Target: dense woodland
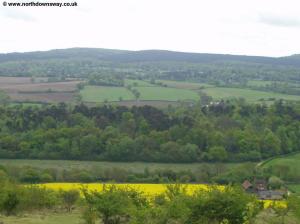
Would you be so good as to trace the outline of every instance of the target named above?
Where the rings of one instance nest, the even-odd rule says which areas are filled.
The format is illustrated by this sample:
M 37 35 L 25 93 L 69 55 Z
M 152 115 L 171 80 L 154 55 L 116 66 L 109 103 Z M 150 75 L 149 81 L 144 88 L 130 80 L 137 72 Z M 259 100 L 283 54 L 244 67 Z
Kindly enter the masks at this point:
M 241 102 L 232 103 L 228 102 L 222 102 L 208 106 L 195 105 L 188 108 L 184 107 L 176 108 L 169 107 L 165 112 L 149 106 L 131 108 L 114 106 L 88 107 L 82 104 L 72 107 L 63 104 L 39 107 L 24 107 L 20 106 L 10 107 L 1 106 L 0 111 L 0 158 L 64 159 L 79 160 L 134 161 L 161 162 L 198 162 L 207 161 L 211 162 L 222 161 L 257 161 L 277 155 L 300 151 L 300 109 L 299 104 L 285 103 L 279 101 L 269 107 L 262 105 L 252 105 Z

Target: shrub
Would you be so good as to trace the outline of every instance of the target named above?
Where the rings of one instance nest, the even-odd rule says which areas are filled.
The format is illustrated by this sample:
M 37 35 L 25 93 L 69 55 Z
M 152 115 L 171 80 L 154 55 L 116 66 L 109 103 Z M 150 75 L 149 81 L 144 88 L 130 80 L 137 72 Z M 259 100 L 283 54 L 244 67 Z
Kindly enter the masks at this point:
M 11 215 L 15 213 L 18 205 L 19 205 L 20 202 L 16 192 L 12 191 L 10 193 L 9 191 L 4 201 L 2 207 L 3 205 L 3 210 L 4 210 L 7 216 Z
M 70 190 L 68 191 L 61 191 L 60 193 L 64 204 L 68 212 L 71 212 L 72 208 L 74 205 L 78 200 L 80 195 L 79 196 L 79 191 L 77 190 Z
M 104 185 L 103 190 L 99 192 L 94 191 L 90 193 L 84 188 L 83 191 L 86 201 L 90 209 L 94 209 L 98 216 L 102 220 L 103 224 L 118 224 L 125 220 L 129 219 L 137 208 L 144 206 L 144 201 L 140 200 L 139 193 L 133 193 L 134 189 L 128 190 L 122 190 L 113 185 L 108 187 Z
M 32 185 L 33 186 L 28 186 L 21 188 L 21 201 L 20 206 L 21 210 L 33 210 L 50 209 L 60 204 L 59 196 L 57 192 L 46 188 Z

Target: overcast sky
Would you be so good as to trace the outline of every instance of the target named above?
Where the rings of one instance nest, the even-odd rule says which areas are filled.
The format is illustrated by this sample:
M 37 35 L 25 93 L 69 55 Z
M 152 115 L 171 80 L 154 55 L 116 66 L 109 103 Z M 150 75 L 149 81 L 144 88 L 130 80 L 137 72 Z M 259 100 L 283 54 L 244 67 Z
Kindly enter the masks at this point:
M 79 7 L 5 7 L 0 2 L 0 52 L 18 52 L 76 47 L 89 47 L 136 50 L 149 49 L 162 49 L 191 52 L 275 56 L 283 56 L 300 53 L 300 0 L 295 0 L 76 0 Z M 32 0 L 5 0 L 9 2 L 29 2 Z M 73 0 L 54 0 L 51 2 L 68 2 Z M 38 0 L 42 3 L 46 0 Z

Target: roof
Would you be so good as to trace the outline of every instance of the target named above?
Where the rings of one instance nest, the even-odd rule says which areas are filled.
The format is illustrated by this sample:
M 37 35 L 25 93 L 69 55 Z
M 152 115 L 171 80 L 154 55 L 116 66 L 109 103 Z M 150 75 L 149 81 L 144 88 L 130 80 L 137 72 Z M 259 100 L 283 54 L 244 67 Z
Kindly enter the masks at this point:
M 247 189 L 253 186 L 252 185 L 250 182 L 251 181 L 245 180 L 242 185 L 242 187 L 245 189 Z
M 266 190 L 264 191 L 259 191 L 258 194 L 259 196 L 263 196 L 267 195 L 272 196 L 283 196 L 284 194 L 284 192 L 280 191 Z

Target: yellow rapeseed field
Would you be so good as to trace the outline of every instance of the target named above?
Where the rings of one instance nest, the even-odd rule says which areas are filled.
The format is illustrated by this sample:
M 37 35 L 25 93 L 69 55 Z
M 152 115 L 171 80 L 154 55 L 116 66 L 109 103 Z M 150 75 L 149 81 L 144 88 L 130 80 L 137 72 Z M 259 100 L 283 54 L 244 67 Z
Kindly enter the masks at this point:
M 154 196 L 162 193 L 166 191 L 166 184 L 105 184 L 107 186 L 114 185 L 122 189 L 123 188 L 132 188 L 139 191 L 144 193 L 146 195 L 150 196 Z M 103 188 L 104 184 L 99 183 L 84 184 L 76 183 L 47 183 L 45 184 L 40 184 L 40 186 L 43 186 L 50 189 L 57 190 L 65 190 L 76 189 L 87 188 L 88 190 L 95 191 L 101 191 Z M 186 184 L 187 193 L 192 194 L 197 190 L 201 189 L 206 191 L 209 187 L 209 185 L 203 184 Z M 225 187 L 219 186 L 217 187 L 221 189 Z
M 154 196 L 165 192 L 166 190 L 166 184 L 106 184 L 104 185 L 109 186 L 114 185 L 122 189 L 123 188 L 132 188 L 139 191 L 144 193 L 146 196 L 150 197 L 154 197 Z M 103 188 L 104 184 L 98 183 L 83 184 L 79 183 L 48 183 L 44 184 L 39 184 L 39 186 L 43 186 L 49 189 L 56 190 L 66 190 L 77 189 L 79 190 L 83 188 L 86 188 L 91 191 L 101 191 Z M 211 185 L 203 184 L 185 184 L 186 189 L 188 194 L 192 194 L 197 190 L 207 190 L 211 187 L 213 187 Z M 286 207 L 286 202 L 284 201 L 277 201 L 275 202 L 271 200 L 264 200 L 264 207 L 267 208 L 271 206 L 274 203 L 278 206 Z M 223 189 L 225 187 L 220 185 L 218 186 L 214 186 L 219 189 Z

